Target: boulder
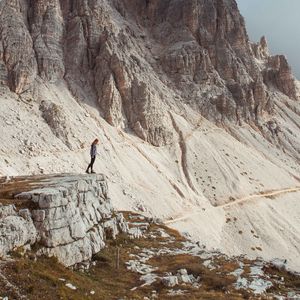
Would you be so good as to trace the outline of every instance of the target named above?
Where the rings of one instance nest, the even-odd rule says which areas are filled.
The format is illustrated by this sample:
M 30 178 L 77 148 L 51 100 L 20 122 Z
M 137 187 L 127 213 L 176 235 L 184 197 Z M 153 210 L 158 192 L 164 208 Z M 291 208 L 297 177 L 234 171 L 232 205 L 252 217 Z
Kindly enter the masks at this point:
M 178 283 L 178 279 L 177 276 L 174 276 L 173 275 L 169 276 L 162 277 L 162 279 L 161 279 L 163 284 L 167 287 L 173 287 L 177 285 L 178 285 L 179 281 Z

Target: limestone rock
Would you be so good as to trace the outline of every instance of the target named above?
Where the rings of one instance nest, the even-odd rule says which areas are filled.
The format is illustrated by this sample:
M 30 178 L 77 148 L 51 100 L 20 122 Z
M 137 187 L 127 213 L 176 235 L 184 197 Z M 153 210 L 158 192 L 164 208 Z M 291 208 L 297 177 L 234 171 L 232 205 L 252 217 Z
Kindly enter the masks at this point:
M 47 1 L 39 0 L 38 1 L 30 2 L 29 6 L 28 17 L 30 29 L 30 33 L 33 40 L 33 46 L 36 57 L 39 75 L 44 79 L 48 81 L 53 82 L 63 78 L 65 71 L 63 57 L 64 59 L 63 48 L 63 39 L 64 23 L 62 17 L 61 19 L 62 13 L 60 3 L 58 0 Z
M 112 219 L 107 221 L 103 224 L 104 228 L 106 237 L 110 239 L 115 239 L 118 232 L 117 223 L 116 224 L 116 219 Z
M 40 104 L 39 108 L 42 114 L 42 116 L 45 121 L 49 126 L 54 134 L 56 136 L 66 143 L 66 144 L 70 146 L 68 139 L 68 133 L 66 130 L 66 117 L 62 109 L 59 105 L 43 100 Z
M 14 205 L 1 205 L 0 208 L 0 218 L 4 218 L 8 216 L 16 216 L 17 214 L 16 209 Z
M 264 35 L 260 40 L 259 43 L 255 43 L 251 45 L 255 56 L 257 59 L 262 60 L 268 59 L 268 58 L 270 55 L 268 47 L 268 44 L 266 39 Z
M 141 229 L 137 227 L 132 227 L 134 228 L 130 228 L 128 231 L 128 235 L 129 233 L 130 238 L 134 239 L 138 239 L 143 237 L 143 233 Z
M 14 205 L 6 206 L 0 206 L 0 228 L 1 246 L 0 255 L 2 256 L 15 248 L 38 241 L 41 247 L 37 253 L 57 257 L 62 264 L 69 266 L 91 259 L 92 255 L 104 248 L 106 239 L 115 239 L 118 233 L 128 231 L 128 226 L 122 214 L 114 214 L 108 195 L 106 179 L 103 175 L 74 176 L 51 177 L 46 183 L 40 182 L 39 187 L 30 191 L 21 193 L 15 196 L 19 201 L 26 200 L 30 200 L 38 206 L 30 211 L 27 209 L 21 209 L 18 213 Z
M 94 103 L 108 123 L 123 130 L 131 130 L 140 138 L 156 146 L 171 144 L 174 139 L 174 130 L 169 113 L 170 108 L 181 112 L 184 104 L 199 112 L 205 117 L 219 124 L 259 123 L 261 119 L 272 113 L 272 99 L 267 97 L 267 90 L 272 86 L 293 99 L 297 98 L 295 82 L 285 58 L 281 56 L 269 57 L 266 38 L 262 38 L 259 43 L 251 45 L 246 32 L 244 21 L 234 0 L 196 0 L 180 1 L 176 0 L 164 1 L 114 0 L 94 1 L 80 0 L 76 1 L 38 0 L 33 2 L 25 1 L 6 1 L 1 4 L 0 80 L 18 95 L 28 91 L 32 98 L 45 99 L 41 85 L 65 83 L 73 96 L 80 102 Z M 56 136 L 72 149 L 72 144 L 69 140 L 65 114 L 59 105 L 42 100 L 40 107 L 43 118 Z M 38 98 L 34 94 L 33 90 L 38 90 Z
M 117 224 L 119 228 L 120 232 L 127 233 L 129 230 L 128 224 L 125 219 L 122 213 L 118 213 L 117 215 L 116 213 L 116 218 Z
M 4 256 L 9 252 L 19 247 L 32 244 L 36 241 L 37 237 L 37 233 L 32 221 L 33 220 L 27 219 L 22 218 L 24 217 L 19 216 L 15 213 L 11 214 L 13 215 L 2 217 L 0 219 L 0 257 Z
M 176 276 L 170 275 L 172 276 L 166 276 L 162 278 L 162 282 L 165 286 L 169 287 L 173 287 L 177 285 L 178 285 L 178 280 L 177 276 Z
M 32 36 L 31 36 L 27 26 L 26 16 L 28 13 L 28 5 L 27 1 L 8 1 L 5 3 L 1 3 L 0 24 L 1 37 L 0 56 L 0 65 L 4 66 L 0 68 L 2 81 L 13 91 L 19 94 L 31 88 L 37 75 L 37 65 L 33 45 Z
M 268 58 L 267 67 L 264 73 L 264 81 L 269 85 L 277 87 L 281 92 L 293 99 L 297 100 L 297 92 L 296 88 L 295 79 L 292 74 L 291 69 L 289 65 L 285 56 L 281 55 L 275 55 L 277 56 L 272 56 Z
M 285 56 L 283 55 L 278 55 L 272 56 L 270 55 L 266 38 L 263 36 L 259 43 L 251 44 L 252 48 L 255 58 L 261 62 L 260 66 L 265 84 L 270 87 L 276 88 L 283 93 L 289 97 L 296 100 L 298 98 L 296 84 L 295 79 L 293 75 L 290 67 Z M 259 99 L 259 95 L 256 96 L 255 99 Z

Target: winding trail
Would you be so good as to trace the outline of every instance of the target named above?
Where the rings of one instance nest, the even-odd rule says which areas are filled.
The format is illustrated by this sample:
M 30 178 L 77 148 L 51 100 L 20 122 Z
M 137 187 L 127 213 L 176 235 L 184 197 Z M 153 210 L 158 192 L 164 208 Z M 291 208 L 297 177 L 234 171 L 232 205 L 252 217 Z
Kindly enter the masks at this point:
M 294 187 L 269 191 L 251 195 L 237 199 L 228 203 L 222 204 L 224 205 L 217 206 L 214 208 L 224 208 L 228 207 L 242 203 L 247 202 L 247 201 L 259 198 L 263 198 L 281 195 L 283 194 L 296 192 L 300 190 L 300 186 L 295 186 L 297 187 Z M 185 214 L 180 217 L 173 219 L 166 220 L 163 225 L 168 225 L 174 223 L 185 220 L 193 216 L 203 213 L 203 210 L 193 210 L 193 212 Z
M 267 191 L 262 193 L 255 194 L 241 198 L 234 200 L 234 202 L 227 203 L 216 207 L 227 207 L 244 202 L 248 200 L 254 199 L 262 197 L 264 198 L 289 193 L 300 191 L 300 187 L 298 186 L 296 187 L 294 187 L 276 190 L 271 191 Z

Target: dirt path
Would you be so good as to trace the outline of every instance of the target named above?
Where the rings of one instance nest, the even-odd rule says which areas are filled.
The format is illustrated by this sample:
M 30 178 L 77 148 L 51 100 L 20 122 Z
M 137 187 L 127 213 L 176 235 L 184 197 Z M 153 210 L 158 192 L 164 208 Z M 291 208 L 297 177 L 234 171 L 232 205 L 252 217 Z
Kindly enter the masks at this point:
M 228 207 L 245 202 L 249 200 L 251 200 L 259 198 L 263 198 L 281 195 L 282 194 L 291 193 L 295 192 L 300 191 L 300 187 L 292 187 L 290 188 L 282 189 L 271 191 L 267 191 L 262 193 L 250 195 L 245 197 L 240 198 L 225 204 L 218 206 L 214 207 L 217 209 L 218 208 L 224 208 Z M 179 217 L 165 221 L 164 224 L 166 225 L 174 223 L 188 219 L 188 218 L 199 214 L 204 212 L 201 210 L 193 210 L 193 212 L 187 213 Z
M 282 194 L 295 192 L 300 191 L 300 187 L 291 187 L 293 188 L 279 189 L 281 190 L 268 191 L 263 193 L 255 194 L 238 199 L 235 200 L 231 202 L 218 206 L 219 207 L 228 207 L 232 205 L 237 204 L 244 202 L 248 200 L 254 199 L 262 197 L 268 197 L 280 195 Z

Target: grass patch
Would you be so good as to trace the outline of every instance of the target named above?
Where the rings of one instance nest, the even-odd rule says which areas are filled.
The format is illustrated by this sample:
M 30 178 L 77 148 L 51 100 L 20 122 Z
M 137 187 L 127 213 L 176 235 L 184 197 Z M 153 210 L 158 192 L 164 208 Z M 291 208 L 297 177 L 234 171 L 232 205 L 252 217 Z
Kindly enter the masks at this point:
M 169 249 L 183 249 L 183 243 L 187 240 L 176 231 L 162 225 L 150 224 L 146 235 L 140 239 L 131 239 L 125 234 L 118 235 L 117 239 L 107 241 L 107 247 L 92 257 L 93 265 L 86 271 L 72 270 L 59 264 L 56 259 L 41 257 L 36 260 L 34 253 L 27 253 L 24 257 L 22 248 L 13 256 L 14 260 L 2 264 L 1 272 L 13 285 L 18 287 L 20 294 L 25 295 L 29 299 L 50 299 L 75 300 L 90 299 L 105 300 L 122 299 L 141 300 L 151 295 L 153 290 L 157 292 L 159 300 L 170 299 L 180 300 L 185 299 L 221 299 L 232 300 L 257 299 L 249 290 L 235 290 L 236 277 L 229 274 L 239 268 L 238 260 L 230 259 L 221 254 L 210 259 L 217 268 L 211 269 L 204 265 L 204 259 L 188 254 L 176 253 L 154 256 L 145 263 L 158 269 L 154 273 L 161 277 L 168 273 L 176 274 L 179 269 L 186 269 L 188 273 L 200 278 L 198 286 L 180 284 L 172 289 L 185 291 L 183 295 L 169 296 L 170 289 L 158 280 L 150 286 L 143 286 L 139 274 L 127 270 L 126 263 L 131 259 L 133 255 L 140 254 L 144 248 L 149 249 L 161 249 L 165 246 Z M 274 286 L 270 291 L 278 294 L 286 292 L 300 285 L 300 279 L 292 274 L 269 266 L 263 271 L 274 279 L 284 278 L 283 284 Z M 0 276 L 0 296 L 4 295 L 12 299 L 19 299 L 14 290 L 8 288 Z M 124 213 L 126 219 L 132 222 L 145 222 L 140 216 L 129 213 Z M 243 277 L 250 276 L 251 261 L 244 259 L 243 263 L 245 264 Z M 157 232 L 163 229 L 171 238 L 160 236 Z M 119 248 L 120 260 L 118 269 L 116 264 L 117 250 Z M 67 282 L 73 285 L 78 289 L 74 290 L 67 287 Z M 259 299 L 270 299 L 270 296 L 259 296 Z

